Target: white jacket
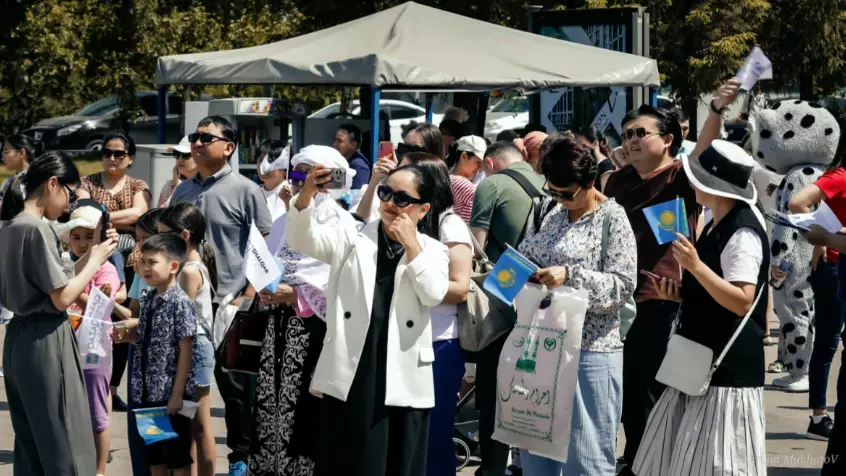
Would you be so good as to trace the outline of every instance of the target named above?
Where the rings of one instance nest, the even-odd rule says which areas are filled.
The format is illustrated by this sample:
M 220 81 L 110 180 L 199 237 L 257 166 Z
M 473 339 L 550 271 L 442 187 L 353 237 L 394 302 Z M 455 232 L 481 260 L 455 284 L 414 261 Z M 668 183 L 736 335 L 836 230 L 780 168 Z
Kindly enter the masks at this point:
M 312 219 L 313 204 L 300 212 L 293 205 L 287 215 L 286 238 L 291 248 L 330 265 L 331 269 L 326 298 L 326 318 L 327 330 L 323 348 L 312 381 L 312 389 L 346 402 L 361 357 L 370 323 L 375 284 L 378 241 L 378 227 L 382 226 L 381 220 L 372 221 L 359 232 L 355 226 L 339 224 L 321 225 Z M 440 242 L 418 232 L 417 239 L 424 250 L 409 264 L 404 257 L 397 266 L 392 300 L 389 315 L 385 404 L 390 406 L 430 409 L 435 405 L 432 368 L 434 359 L 429 308 L 442 302 L 448 287 L 448 248 Z

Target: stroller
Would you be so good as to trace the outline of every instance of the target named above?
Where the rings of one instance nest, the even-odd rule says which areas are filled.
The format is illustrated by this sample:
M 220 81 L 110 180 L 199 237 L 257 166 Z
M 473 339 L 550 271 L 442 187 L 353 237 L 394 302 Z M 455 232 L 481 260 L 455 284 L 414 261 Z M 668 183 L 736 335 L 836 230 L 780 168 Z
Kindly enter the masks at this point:
M 473 457 L 479 457 L 479 447 L 478 432 L 479 428 L 478 419 L 478 414 L 475 407 L 475 385 L 464 397 L 460 399 L 456 407 L 456 416 L 453 435 L 453 439 L 456 455 L 456 470 L 459 471 L 468 465 Z

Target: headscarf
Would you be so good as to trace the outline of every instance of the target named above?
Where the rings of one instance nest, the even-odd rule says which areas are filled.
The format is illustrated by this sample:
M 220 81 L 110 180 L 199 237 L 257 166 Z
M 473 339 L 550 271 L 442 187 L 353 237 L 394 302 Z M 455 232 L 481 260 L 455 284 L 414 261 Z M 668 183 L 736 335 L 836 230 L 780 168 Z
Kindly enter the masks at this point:
M 521 152 L 525 161 L 529 161 L 529 152 L 540 148 L 545 139 L 548 137 L 548 134 L 538 131 L 534 131 L 527 134 L 526 137 L 514 139 L 513 143 Z
M 287 170 L 289 166 L 290 152 L 290 146 L 286 146 L 282 151 L 278 157 L 272 162 L 270 162 L 270 154 L 266 154 L 262 159 L 260 163 L 260 172 L 262 175 L 266 175 L 275 170 Z

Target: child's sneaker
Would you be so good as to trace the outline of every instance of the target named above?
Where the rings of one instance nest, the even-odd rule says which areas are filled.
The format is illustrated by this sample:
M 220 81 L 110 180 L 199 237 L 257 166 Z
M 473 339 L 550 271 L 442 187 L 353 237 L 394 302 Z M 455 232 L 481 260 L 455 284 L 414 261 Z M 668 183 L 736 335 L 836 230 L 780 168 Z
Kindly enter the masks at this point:
M 828 415 L 826 414 L 821 417 L 818 422 L 815 422 L 813 417 L 810 417 L 811 420 L 806 434 L 807 438 L 820 441 L 828 441 L 833 429 L 833 419 Z

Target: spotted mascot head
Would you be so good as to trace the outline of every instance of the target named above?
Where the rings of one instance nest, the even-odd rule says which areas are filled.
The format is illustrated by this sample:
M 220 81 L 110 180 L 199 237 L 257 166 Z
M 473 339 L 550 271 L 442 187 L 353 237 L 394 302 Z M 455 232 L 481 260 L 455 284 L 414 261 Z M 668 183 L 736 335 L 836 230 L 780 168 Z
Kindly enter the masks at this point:
M 818 179 L 835 156 L 840 135 L 840 128 L 834 116 L 817 103 L 798 100 L 785 100 L 754 114 L 750 119 L 750 127 L 754 157 L 766 169 L 784 176 L 776 191 L 775 206 L 778 211 L 789 214 L 788 205 L 794 195 Z M 813 341 L 814 295 L 809 281 L 813 248 L 796 230 L 776 225 L 772 228 L 770 239 L 774 309 L 779 318 L 782 336 L 780 352 L 786 369 L 790 372 L 785 384 L 800 385 L 806 379 Z M 775 382 L 775 386 L 785 386 Z

